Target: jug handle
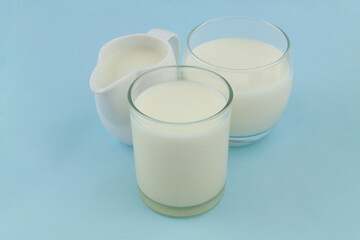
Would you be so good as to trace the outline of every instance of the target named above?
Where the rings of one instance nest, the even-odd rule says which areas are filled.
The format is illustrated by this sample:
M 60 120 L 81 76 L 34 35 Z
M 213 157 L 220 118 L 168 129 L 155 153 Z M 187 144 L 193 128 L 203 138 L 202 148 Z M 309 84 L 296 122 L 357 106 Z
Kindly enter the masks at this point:
M 178 37 L 175 33 L 162 29 L 152 29 L 148 31 L 148 34 L 159 38 L 163 40 L 168 42 L 172 48 L 176 59 L 176 63 L 178 63 L 179 59 L 180 49 L 180 41 Z

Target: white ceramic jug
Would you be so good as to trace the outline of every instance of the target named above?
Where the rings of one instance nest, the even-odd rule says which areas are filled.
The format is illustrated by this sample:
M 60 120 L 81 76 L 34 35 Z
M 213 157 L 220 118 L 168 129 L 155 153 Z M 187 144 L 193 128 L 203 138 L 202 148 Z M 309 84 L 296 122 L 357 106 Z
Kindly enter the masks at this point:
M 90 86 L 95 95 L 96 108 L 99 116 L 103 124 L 109 132 L 123 143 L 132 146 L 132 140 L 127 93 L 132 82 L 141 74 L 151 69 L 168 65 L 177 65 L 179 54 L 179 39 L 177 35 L 171 32 L 160 29 L 152 29 L 146 34 L 135 34 L 117 38 L 105 44 L 100 50 L 97 64 L 91 75 L 90 82 Z M 124 75 L 115 72 L 122 69 Z M 123 70 L 124 67 L 131 66 L 131 68 Z M 151 59 L 144 63 L 145 59 Z M 146 65 L 136 68 L 142 64 Z M 152 58 L 152 53 L 156 53 Z

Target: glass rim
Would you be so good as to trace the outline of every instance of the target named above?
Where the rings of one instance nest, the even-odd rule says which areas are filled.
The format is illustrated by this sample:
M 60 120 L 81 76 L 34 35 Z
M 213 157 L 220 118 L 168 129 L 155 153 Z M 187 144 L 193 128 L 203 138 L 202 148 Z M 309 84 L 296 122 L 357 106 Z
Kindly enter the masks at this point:
M 222 70 L 238 72 L 247 72 L 252 71 L 263 70 L 271 67 L 278 64 L 284 60 L 289 54 L 290 50 L 290 40 L 286 33 L 279 27 L 265 20 L 258 18 L 249 17 L 245 16 L 227 16 L 221 17 L 211 19 L 203 22 L 198 25 L 191 30 L 187 37 L 186 43 L 186 47 L 189 51 L 190 55 L 197 61 L 201 63 L 209 66 L 215 69 Z M 275 29 L 281 33 L 286 40 L 286 49 L 280 57 L 274 61 L 264 65 L 252 68 L 229 68 L 216 65 L 203 60 L 195 54 L 192 50 L 190 46 L 190 39 L 195 31 L 196 31 L 205 25 L 219 20 L 223 20 L 226 19 L 238 19 L 249 20 L 259 22 L 269 26 Z
M 187 125 L 196 124 L 209 121 L 215 118 L 220 115 L 227 110 L 230 106 L 232 102 L 233 98 L 233 91 L 231 86 L 226 79 L 217 73 L 211 70 L 200 67 L 185 65 L 169 65 L 152 69 L 143 73 L 135 79 L 128 89 L 128 93 L 127 95 L 130 106 L 132 108 L 138 113 L 148 119 L 155 122 L 163 124 L 174 125 Z M 157 119 L 150 116 L 144 113 L 139 109 L 137 108 L 132 99 L 132 95 L 131 93 L 133 88 L 137 82 L 141 80 L 144 76 L 149 74 L 153 72 L 160 71 L 164 69 L 172 69 L 170 68 L 177 69 L 195 69 L 211 73 L 222 80 L 225 84 L 229 92 L 229 96 L 228 96 L 226 104 L 217 112 L 206 118 L 194 121 L 188 122 L 170 122 Z M 218 89 L 213 88 L 216 90 Z

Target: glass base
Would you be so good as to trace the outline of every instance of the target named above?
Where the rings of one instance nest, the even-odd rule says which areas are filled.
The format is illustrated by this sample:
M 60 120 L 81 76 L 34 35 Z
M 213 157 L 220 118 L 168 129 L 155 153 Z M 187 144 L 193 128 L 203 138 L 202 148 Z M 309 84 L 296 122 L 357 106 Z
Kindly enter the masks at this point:
M 232 147 L 244 146 L 255 143 L 263 138 L 268 134 L 269 134 L 272 129 L 272 128 L 270 129 L 258 134 L 249 136 L 239 137 L 230 136 L 229 141 L 229 146 Z
M 163 215 L 169 216 L 172 217 L 188 217 L 198 215 L 203 213 L 211 209 L 217 205 L 219 203 L 223 196 L 225 187 L 222 188 L 222 189 L 216 196 L 209 200 L 201 204 L 195 206 L 185 207 L 173 207 L 164 205 L 157 202 L 153 200 L 148 197 L 139 189 L 140 196 L 142 200 L 148 207 L 154 211 Z

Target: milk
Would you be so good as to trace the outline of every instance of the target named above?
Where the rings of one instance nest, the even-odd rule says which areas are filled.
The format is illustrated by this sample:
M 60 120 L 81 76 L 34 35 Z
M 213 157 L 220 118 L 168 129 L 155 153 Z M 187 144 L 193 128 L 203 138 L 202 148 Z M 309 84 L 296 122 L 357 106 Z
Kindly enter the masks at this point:
M 96 83 L 98 88 L 104 88 L 108 86 L 117 80 L 136 70 L 152 66 L 160 62 L 166 56 L 161 52 L 154 48 L 146 47 L 139 47 L 137 48 L 127 48 L 123 50 L 116 52 L 110 56 L 102 63 L 101 74 Z
M 193 49 L 194 54 L 204 62 L 200 62 L 191 56 L 185 56 L 184 64 L 206 67 L 211 69 L 224 77 L 229 82 L 233 89 L 234 95 L 233 103 L 230 136 L 249 136 L 258 134 L 272 128 L 276 123 L 280 117 L 287 103 L 290 94 L 292 81 L 292 74 L 289 62 L 283 61 L 278 64 L 255 71 L 254 68 L 260 68 L 278 60 L 284 54 L 280 50 L 266 43 L 254 40 L 242 38 L 230 38 L 211 41 L 202 44 Z
M 226 176 L 228 149 L 228 141 L 230 121 L 229 115 L 230 111 L 221 111 L 226 104 L 226 100 L 222 94 L 214 89 L 202 84 L 186 80 L 179 80 L 157 84 L 147 89 L 139 95 L 135 102 L 135 106 L 144 114 L 151 117 L 131 117 L 137 182 L 140 189 L 146 196 L 163 205 L 175 207 L 187 207 L 201 204 L 215 197 L 224 187 Z M 134 111 L 130 114 L 139 114 Z M 214 115 L 218 117 L 208 118 Z

